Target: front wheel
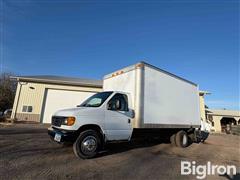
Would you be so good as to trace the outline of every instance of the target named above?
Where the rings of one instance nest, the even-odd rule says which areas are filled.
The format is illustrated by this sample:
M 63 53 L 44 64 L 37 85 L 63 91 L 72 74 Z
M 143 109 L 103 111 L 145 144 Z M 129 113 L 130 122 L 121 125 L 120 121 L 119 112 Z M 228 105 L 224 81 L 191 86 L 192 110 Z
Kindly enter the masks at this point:
M 95 155 L 96 157 L 97 152 L 99 149 L 101 145 L 100 139 L 98 134 L 96 131 L 92 130 L 86 130 L 81 133 L 73 145 L 73 150 L 76 156 L 82 158 L 82 159 L 86 159 L 93 158 Z

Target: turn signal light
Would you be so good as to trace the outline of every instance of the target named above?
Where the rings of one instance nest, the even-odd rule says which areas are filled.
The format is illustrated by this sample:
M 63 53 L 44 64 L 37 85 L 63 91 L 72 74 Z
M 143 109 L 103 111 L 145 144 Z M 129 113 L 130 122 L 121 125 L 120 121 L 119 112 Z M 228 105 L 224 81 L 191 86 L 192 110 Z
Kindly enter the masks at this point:
M 75 122 L 75 117 L 68 117 L 67 120 L 67 124 L 68 126 L 72 126 Z

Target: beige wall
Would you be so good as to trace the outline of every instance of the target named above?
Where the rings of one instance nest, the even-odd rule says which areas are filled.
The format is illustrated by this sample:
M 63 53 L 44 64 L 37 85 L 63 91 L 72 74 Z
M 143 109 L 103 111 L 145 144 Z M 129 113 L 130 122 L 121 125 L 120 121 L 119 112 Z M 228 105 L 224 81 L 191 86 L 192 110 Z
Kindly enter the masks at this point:
M 52 89 L 71 90 L 93 92 L 99 92 L 103 90 L 100 88 L 91 87 L 75 86 L 61 85 L 49 84 L 26 82 L 20 82 L 22 83 L 18 83 L 15 99 L 13 107 L 13 110 L 11 118 L 21 120 L 27 120 L 36 121 L 40 122 L 40 115 L 42 111 L 43 104 L 45 91 L 47 89 Z M 33 107 L 33 111 L 31 113 L 27 112 L 22 112 L 22 109 L 24 105 L 31 106 Z
M 214 115 L 212 115 L 212 119 L 214 123 L 215 132 L 221 132 L 221 119 L 225 117 L 227 117 L 229 116 L 224 116 L 218 115 L 220 116 Z M 230 118 L 234 118 L 235 119 L 237 124 L 238 124 L 238 122 L 240 119 L 239 117 L 229 117 Z
M 40 114 L 41 110 L 42 103 L 44 95 L 45 86 L 44 84 L 28 83 L 20 83 L 22 84 L 21 86 L 19 82 L 18 85 L 18 86 L 15 99 L 13 108 L 13 112 L 12 116 L 15 114 L 13 113 L 31 114 Z M 28 105 L 33 106 L 33 110 L 32 113 L 26 113 L 22 112 L 22 109 L 23 105 Z M 30 89 L 30 87 L 34 87 L 36 89 Z M 19 97 L 19 93 L 20 91 L 20 95 Z
M 221 132 L 221 122 L 222 116 L 212 116 L 212 121 L 214 122 L 214 126 L 213 127 L 215 128 L 215 132 Z
M 216 132 L 221 132 L 221 119 L 224 118 L 234 118 L 234 120 L 235 118 L 237 125 L 240 119 L 240 111 L 236 110 L 230 110 L 214 109 L 208 109 L 208 118 L 209 120 L 214 122 L 215 133 Z

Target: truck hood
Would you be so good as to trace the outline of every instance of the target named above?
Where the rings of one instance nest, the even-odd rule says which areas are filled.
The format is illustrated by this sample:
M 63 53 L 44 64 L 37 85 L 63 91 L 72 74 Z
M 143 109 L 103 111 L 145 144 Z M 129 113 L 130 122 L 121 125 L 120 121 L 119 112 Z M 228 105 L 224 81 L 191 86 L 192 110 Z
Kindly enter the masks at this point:
M 71 116 L 75 116 L 79 115 L 83 116 L 85 115 L 89 115 L 90 110 L 91 111 L 94 111 L 98 108 L 88 107 L 77 107 L 75 108 L 63 109 L 59 110 L 53 114 L 55 115 L 53 116 L 67 116 L 65 117 Z

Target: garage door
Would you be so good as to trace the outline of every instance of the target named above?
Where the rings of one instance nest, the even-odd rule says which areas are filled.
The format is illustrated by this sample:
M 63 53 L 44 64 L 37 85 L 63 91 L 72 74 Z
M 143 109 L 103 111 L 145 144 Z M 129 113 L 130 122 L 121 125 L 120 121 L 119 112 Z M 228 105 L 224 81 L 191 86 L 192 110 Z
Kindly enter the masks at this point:
M 47 89 L 46 99 L 44 105 L 45 103 L 45 106 L 43 112 L 43 116 L 42 122 L 45 123 L 51 123 L 51 118 L 54 113 L 58 110 L 68 108 L 72 108 L 77 106 L 78 105 L 90 96 L 94 94 L 93 92 L 83 92 L 77 91 L 59 90 Z

